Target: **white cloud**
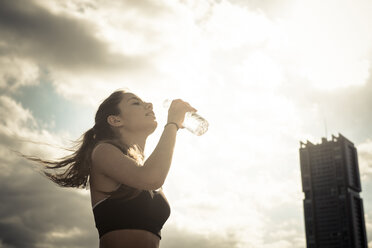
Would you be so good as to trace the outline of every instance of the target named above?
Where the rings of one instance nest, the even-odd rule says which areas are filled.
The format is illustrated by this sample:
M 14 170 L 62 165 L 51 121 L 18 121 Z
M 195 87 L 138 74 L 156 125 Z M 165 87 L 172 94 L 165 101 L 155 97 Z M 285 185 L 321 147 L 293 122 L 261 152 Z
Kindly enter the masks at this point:
M 372 141 L 368 139 L 364 142 L 360 144 L 357 146 L 358 152 L 359 164 L 361 179 L 366 181 L 372 179 Z
M 81 236 L 84 232 L 84 231 L 76 227 L 72 228 L 74 229 L 67 230 L 63 230 L 57 231 L 56 230 L 52 231 L 47 234 L 48 238 L 53 239 L 64 239 L 73 237 L 77 236 Z
M 371 233 L 372 229 L 372 223 L 371 212 L 369 212 L 369 213 L 365 211 L 365 220 L 367 235 L 367 240 L 370 240 L 371 239 L 372 231 Z M 368 246 L 370 246 L 372 242 L 370 241 L 368 244 Z
M 82 247 L 82 245 L 92 245 L 97 243 L 99 239 L 93 239 L 96 235 L 90 210 L 89 196 L 72 191 L 60 189 L 51 182 L 38 173 L 40 171 L 39 167 L 33 167 L 31 163 L 11 151 L 15 150 L 27 155 L 36 156 L 46 159 L 58 159 L 67 153 L 53 146 L 58 146 L 68 148 L 67 139 L 71 139 L 67 133 L 53 133 L 43 130 L 30 111 L 8 96 L 0 95 L 0 114 L 2 118 L 0 122 L 0 177 L 1 187 L 0 194 L 2 199 L 7 199 L 3 202 L 0 214 L 0 230 L 1 236 L 0 247 L 60 247 L 65 246 L 74 247 Z M 71 223 L 75 223 L 76 227 L 71 229 Z M 75 222 L 79 218 L 79 223 Z
M 32 60 L 18 57 L 10 57 L 0 56 L 0 88 L 6 92 L 13 92 L 22 86 L 29 85 L 34 85 L 38 84 L 39 71 L 38 67 Z
M 2 132 L 4 132 L 9 135 L 20 134 L 22 135 L 23 128 L 27 125 L 29 128 L 36 127 L 36 122 L 32 115 L 30 111 L 23 108 L 20 104 L 16 102 L 11 98 L 2 94 L 0 97 L 0 113 L 3 117 L 0 123 Z
M 39 124 L 33 116 L 30 110 L 24 108 L 18 103 L 8 96 L 0 95 L 0 114 L 2 118 L 0 122 L 0 135 L 2 138 L 2 144 L 0 144 L 2 148 L 1 153 L 9 153 L 9 149 L 15 149 L 26 154 L 31 154 L 47 158 L 59 157 L 65 154 L 65 151 L 59 150 L 51 146 L 62 147 L 67 144 L 65 140 L 72 138 L 66 133 L 54 134 L 42 129 Z M 9 155 L 2 158 L 6 159 L 14 159 L 14 156 Z M 50 144 L 48 145 L 36 145 L 37 142 Z
M 293 2 L 291 14 L 288 19 L 284 19 L 280 21 L 281 31 L 285 33 L 287 38 L 284 42 L 280 43 L 281 52 L 280 57 L 285 61 L 292 60 L 289 73 L 301 75 L 305 79 L 309 80 L 309 83 L 316 88 L 328 90 L 353 85 L 360 85 L 365 83 L 368 76 L 368 72 L 370 64 L 368 55 L 371 49 L 372 39 L 367 23 L 371 22 L 370 12 L 372 7 L 368 1 L 363 1 L 358 4 L 348 1 L 303 1 L 301 2 Z
M 245 48 L 249 49 L 249 46 L 260 45 L 270 39 L 275 32 L 275 28 L 272 22 L 262 13 L 249 11 L 248 9 L 242 8 L 227 1 L 222 1 L 219 3 L 214 5 L 209 19 L 206 21 L 204 30 L 206 39 L 208 39 L 208 43 L 213 50 L 229 50 L 239 48 L 243 49 Z
M 226 1 L 216 2 L 210 1 L 203 4 L 197 2 L 177 3 L 164 2 L 158 5 L 147 4 L 142 6 L 127 2 L 112 4 L 100 1 L 91 3 L 78 4 L 70 0 L 69 4 L 54 4 L 53 9 L 58 9 L 64 13 L 73 13 L 95 26 L 96 35 L 105 40 L 113 53 L 135 56 L 145 56 L 151 66 L 134 73 L 116 68 L 107 72 L 90 70 L 78 75 L 64 71 L 51 71 L 62 95 L 87 102 L 91 102 L 92 92 L 82 93 L 88 84 L 93 92 L 100 92 L 103 84 L 106 89 L 114 89 L 121 85 L 147 92 L 159 92 L 159 88 L 166 88 L 170 94 L 192 95 L 196 91 L 202 91 L 218 80 L 222 82 L 229 82 L 232 92 L 236 86 L 241 90 L 241 83 L 250 91 L 259 85 L 268 90 L 275 88 L 294 76 L 302 78 L 314 87 L 327 90 L 352 85 L 361 85 L 367 80 L 370 64 L 365 54 L 369 51 L 372 38 L 367 29 L 369 5 L 364 2 L 358 6 L 347 1 L 340 3 L 329 1 L 326 6 L 318 1 L 313 1 L 292 3 L 287 16 L 274 21 L 269 19 L 264 12 L 250 10 Z M 338 9 L 332 8 L 332 4 L 337 5 Z M 85 11 L 78 11 L 81 7 Z M 302 82 L 289 82 L 297 84 Z M 153 13 L 149 14 L 151 8 Z
M 178 247 L 181 248 L 197 247 L 210 248 L 233 248 L 238 247 L 238 240 L 234 233 L 225 231 L 206 235 L 198 232 L 189 230 L 176 225 L 167 224 L 162 231 L 163 236 L 161 242 L 161 247 L 168 248 Z

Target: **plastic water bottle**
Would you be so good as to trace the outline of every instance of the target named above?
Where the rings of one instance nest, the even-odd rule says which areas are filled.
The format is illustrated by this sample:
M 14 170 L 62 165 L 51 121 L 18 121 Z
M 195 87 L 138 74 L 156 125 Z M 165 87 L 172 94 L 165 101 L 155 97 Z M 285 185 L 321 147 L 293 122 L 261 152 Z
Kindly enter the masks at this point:
M 195 112 L 186 112 L 184 121 L 182 125 L 188 130 L 194 134 L 198 136 L 200 136 L 207 132 L 209 124 L 208 121 L 201 116 Z M 163 107 L 167 108 L 169 107 L 172 101 L 173 100 L 167 99 L 163 102 Z

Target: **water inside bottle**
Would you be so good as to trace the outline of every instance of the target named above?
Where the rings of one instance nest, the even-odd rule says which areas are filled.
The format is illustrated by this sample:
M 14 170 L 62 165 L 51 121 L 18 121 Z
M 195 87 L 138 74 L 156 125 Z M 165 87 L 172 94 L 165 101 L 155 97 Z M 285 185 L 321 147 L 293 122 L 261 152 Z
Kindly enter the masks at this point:
M 184 127 L 193 133 L 199 136 L 205 133 L 208 129 L 209 124 L 208 123 L 205 119 L 196 113 L 194 112 L 187 112 L 185 116 L 185 119 L 183 125 Z
M 194 112 L 187 112 L 185 115 L 185 120 L 184 118 L 183 126 L 188 130 L 194 134 L 199 136 L 204 134 L 208 129 L 209 123 L 202 117 L 198 114 Z M 172 101 L 173 100 L 167 99 L 163 101 L 163 107 L 168 109 L 170 105 Z

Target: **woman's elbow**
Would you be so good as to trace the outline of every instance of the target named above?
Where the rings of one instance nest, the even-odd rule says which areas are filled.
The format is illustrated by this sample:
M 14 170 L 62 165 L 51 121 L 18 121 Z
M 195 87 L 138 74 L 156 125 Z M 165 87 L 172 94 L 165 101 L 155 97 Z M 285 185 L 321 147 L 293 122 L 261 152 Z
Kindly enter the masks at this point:
M 158 171 L 153 171 L 147 170 L 145 174 L 146 175 L 144 179 L 144 181 L 147 181 L 147 186 L 149 190 L 154 190 L 158 189 L 162 187 L 165 181 L 166 177 L 166 175 L 163 175 L 165 174 Z
M 149 190 L 156 190 L 162 187 L 164 183 L 164 180 L 158 180 L 160 181 L 156 181 L 150 184 L 149 186 Z
M 146 190 L 156 190 L 162 187 L 164 183 L 165 180 L 160 178 L 156 179 L 153 177 L 151 178 L 145 179 L 145 177 L 142 181 L 142 183 L 139 183 L 138 187 L 143 189 Z

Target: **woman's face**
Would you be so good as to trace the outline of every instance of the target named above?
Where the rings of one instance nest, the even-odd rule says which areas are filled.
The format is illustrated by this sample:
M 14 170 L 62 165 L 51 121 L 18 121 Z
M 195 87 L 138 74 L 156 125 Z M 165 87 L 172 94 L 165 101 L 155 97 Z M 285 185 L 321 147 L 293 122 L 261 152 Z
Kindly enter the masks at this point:
M 132 93 L 124 93 L 123 99 L 121 101 L 118 106 L 121 112 L 119 116 L 122 123 L 122 127 L 129 131 L 134 132 L 144 130 L 151 133 L 156 129 L 157 123 L 155 115 L 153 109 L 152 103 L 148 103 L 141 100 L 139 97 Z

